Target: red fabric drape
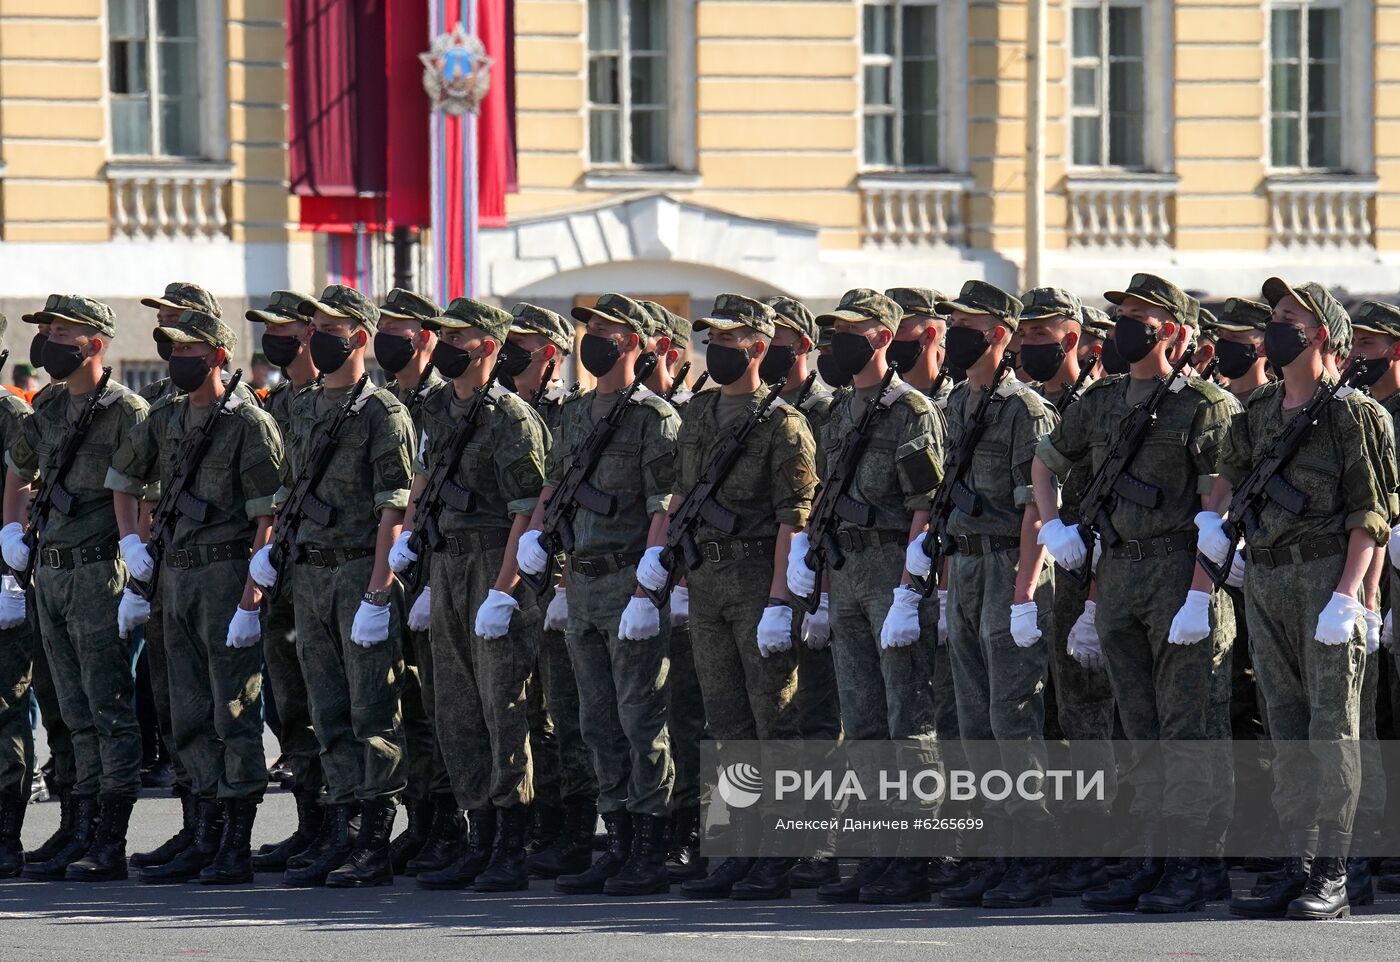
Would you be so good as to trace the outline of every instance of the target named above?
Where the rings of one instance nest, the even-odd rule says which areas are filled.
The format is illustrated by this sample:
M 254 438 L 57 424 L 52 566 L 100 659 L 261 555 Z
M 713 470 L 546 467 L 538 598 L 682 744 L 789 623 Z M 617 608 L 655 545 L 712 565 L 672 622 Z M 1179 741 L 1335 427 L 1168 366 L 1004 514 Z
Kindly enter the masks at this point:
M 387 216 L 390 227 L 427 227 L 431 217 L 429 100 L 422 83 L 423 67 L 418 55 L 429 48 L 428 4 L 421 0 L 388 0 L 387 33 L 387 175 L 388 193 Z
M 488 53 L 495 61 L 492 67 L 490 88 L 481 108 L 478 128 L 479 142 L 479 216 L 481 226 L 502 226 L 505 222 L 505 196 L 513 165 L 511 161 L 509 107 L 511 82 L 507 16 L 507 0 L 478 0 L 478 34 Z

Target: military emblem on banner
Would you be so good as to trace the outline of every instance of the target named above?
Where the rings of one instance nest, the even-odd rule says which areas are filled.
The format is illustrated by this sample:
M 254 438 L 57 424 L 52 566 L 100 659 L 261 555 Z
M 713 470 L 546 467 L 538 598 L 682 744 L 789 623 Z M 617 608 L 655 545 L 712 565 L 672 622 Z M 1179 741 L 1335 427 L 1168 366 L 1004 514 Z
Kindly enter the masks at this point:
M 488 56 L 480 39 L 467 33 L 460 22 L 451 32 L 440 34 L 434 41 L 430 50 L 419 55 L 424 65 L 423 84 L 432 101 L 432 108 L 454 115 L 477 113 L 489 89 L 490 71 L 495 59 Z

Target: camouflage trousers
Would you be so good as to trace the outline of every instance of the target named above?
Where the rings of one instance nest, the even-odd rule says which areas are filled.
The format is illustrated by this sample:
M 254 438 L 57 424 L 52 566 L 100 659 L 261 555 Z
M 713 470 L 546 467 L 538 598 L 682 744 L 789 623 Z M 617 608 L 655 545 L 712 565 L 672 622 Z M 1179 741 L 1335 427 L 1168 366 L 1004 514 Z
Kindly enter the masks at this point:
M 324 783 L 319 746 L 311 722 L 306 685 L 296 648 L 293 591 L 285 590 L 277 602 L 264 605 L 262 623 L 263 641 L 261 647 L 272 698 L 276 705 L 279 728 L 275 731 L 283 761 L 292 775 L 292 784 L 297 791 L 319 791 Z M 289 569 L 282 577 L 293 577 L 293 570 Z
M 671 803 L 673 810 L 696 807 L 703 803 L 705 794 L 700 771 L 701 741 L 707 737 L 706 715 L 695 658 L 690 624 L 687 622 L 670 628 L 670 660 L 667 685 L 669 711 L 667 723 L 675 772 Z
M 526 682 L 526 707 L 529 746 L 532 768 L 532 784 L 535 806 L 558 807 L 562 802 L 560 792 L 561 766 L 556 728 L 543 692 L 537 669 Z
M 431 639 L 435 718 L 439 720 L 438 740 L 452 788 L 460 807 L 469 811 L 529 804 L 533 801 L 532 770 L 526 702 L 526 683 L 534 667 L 540 613 L 523 584 L 514 594 L 520 603 L 505 637 L 487 640 L 473 631 L 477 612 L 497 578 L 504 554 L 504 547 L 482 548 L 475 534 L 458 534 L 467 550 L 459 555 L 443 550 L 433 552 L 430 583 L 451 588 L 433 593 Z
M 691 600 L 690 632 L 694 661 L 711 738 L 718 740 L 779 740 L 800 738 L 800 723 L 795 697 L 797 689 L 797 647 L 763 657 L 758 648 L 758 626 L 770 593 L 773 570 L 770 558 L 755 558 L 736 561 L 727 565 L 705 564 L 691 573 L 688 582 Z M 800 621 L 800 611 L 792 612 L 793 620 Z
M 932 680 L 934 711 L 934 732 L 940 740 L 957 740 L 960 736 L 957 709 L 956 689 L 951 658 L 946 637 L 939 637 L 931 653 L 933 669 Z M 938 624 L 939 599 L 935 593 L 923 603 L 931 607 L 933 623 Z
M 842 733 L 839 694 L 832 645 L 819 649 L 810 648 L 801 640 L 801 623 L 804 613 L 799 605 L 794 614 L 796 636 L 794 642 L 798 665 L 796 701 L 801 737 L 806 740 L 838 741 Z
M 119 561 L 102 561 L 66 569 L 38 568 L 33 595 L 37 603 L 40 631 L 65 722 L 71 733 L 75 771 L 74 792 L 86 796 L 104 794 L 135 797 L 140 791 L 141 737 L 134 710 L 130 644 L 117 633 L 117 606 L 128 574 Z
M 27 804 L 34 751 L 33 733 L 30 722 L 30 693 L 33 659 L 34 633 L 29 622 L 0 632 L 0 797 L 22 798 Z
M 541 736 L 548 727 L 550 738 L 536 741 L 536 721 L 532 720 L 530 734 L 536 800 L 553 805 L 575 800 L 593 801 L 597 797 L 598 787 L 591 757 L 581 731 L 578 688 L 564 632 L 543 629 L 543 614 L 554 594 L 552 590 L 542 593 L 537 606 L 538 610 L 535 670 L 531 679 L 531 688 L 539 702 L 538 724 Z M 536 745 L 547 746 L 548 761 L 543 760 Z M 541 783 L 548 785 L 551 780 L 553 784 L 552 793 L 547 797 Z M 553 769 L 551 777 L 541 773 L 546 765 Z
M 627 565 L 616 571 L 594 578 L 572 571 L 569 578 L 570 609 L 566 640 L 578 685 L 582 734 L 590 751 L 599 785 L 598 808 L 603 814 L 622 811 L 663 817 L 668 814 L 675 775 L 667 726 L 669 657 L 669 606 L 660 612 L 660 632 L 656 637 L 639 641 L 618 638 L 620 616 L 636 589 L 636 565 Z
M 32 590 L 27 594 L 28 620 L 34 640 L 32 644 L 33 664 L 31 688 L 38 702 L 54 773 L 49 787 L 56 791 L 70 788 L 76 782 L 76 767 L 70 730 L 63 719 L 56 687 L 49 667 L 47 655 L 38 628 L 37 604 Z
M 174 770 L 176 794 L 186 794 L 191 788 L 191 778 L 180 757 L 177 748 L 177 739 L 174 732 L 169 671 L 164 625 L 164 600 L 161 592 L 150 602 L 150 618 L 142 628 L 144 639 L 144 651 L 147 659 L 158 733 Z
M 328 804 L 349 804 L 356 800 L 383 799 L 396 804 L 405 786 L 403 758 L 404 740 L 400 710 L 400 696 L 404 671 L 402 650 L 402 600 L 397 591 L 391 605 L 389 638 L 366 649 L 351 641 L 351 627 L 373 568 L 373 555 L 346 562 L 333 569 L 298 563 L 293 578 L 297 652 L 307 690 L 310 718 L 319 743 Z
M 404 627 L 405 668 L 401 702 L 405 740 L 405 756 L 406 798 L 420 801 L 428 799 L 432 794 L 449 792 L 451 788 L 433 724 L 434 713 L 428 702 L 428 695 L 434 692 L 431 680 L 432 649 L 428 632 L 412 631 Z M 405 604 L 411 604 L 413 599 L 405 598 Z
M 1314 639 L 1318 616 L 1329 601 L 1345 564 L 1343 556 L 1269 569 L 1247 567 L 1244 586 L 1255 671 L 1266 702 L 1271 737 L 1276 741 L 1311 741 L 1311 758 L 1305 759 L 1294 751 L 1277 756 L 1274 766 L 1274 804 L 1284 831 L 1294 831 L 1314 825 L 1327 825 L 1342 831 L 1351 831 L 1361 785 L 1359 742 L 1361 734 L 1360 704 L 1366 660 L 1363 634 L 1359 628 L 1348 645 L 1323 645 Z
M 1049 636 L 1049 666 L 1055 697 L 1059 727 L 1065 738 L 1071 740 L 1104 740 L 1112 738 L 1114 710 L 1112 691 L 1106 671 L 1086 669 L 1067 653 L 1067 641 L 1071 628 L 1084 611 L 1089 589 L 1057 565 L 1055 573 L 1052 630 Z
M 1382 828 L 1385 818 L 1387 787 L 1377 728 L 1377 701 L 1379 694 L 1382 654 L 1379 650 L 1373 655 L 1368 655 L 1365 662 L 1360 700 L 1360 760 L 1362 769 L 1354 829 L 1357 838 L 1373 838 Z M 1358 847 L 1357 855 L 1383 854 Z
M 195 795 L 206 798 L 261 799 L 269 781 L 263 749 L 262 654 L 260 645 L 239 649 L 226 646 L 229 623 L 240 600 L 247 576 L 247 560 L 230 560 L 184 569 L 163 565 L 159 585 L 163 597 L 164 639 L 176 749 L 185 764 Z

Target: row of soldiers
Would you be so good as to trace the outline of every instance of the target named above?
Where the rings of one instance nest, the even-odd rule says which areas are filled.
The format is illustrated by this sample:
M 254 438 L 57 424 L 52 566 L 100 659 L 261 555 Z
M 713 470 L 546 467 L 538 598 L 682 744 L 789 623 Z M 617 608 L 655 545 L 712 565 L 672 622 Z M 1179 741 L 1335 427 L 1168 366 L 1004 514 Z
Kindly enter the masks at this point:
M 145 882 L 239 883 L 273 870 L 290 886 L 367 887 L 409 873 L 425 888 L 513 891 L 546 877 L 562 892 L 638 896 L 679 888 L 689 898 L 765 899 L 813 886 L 824 901 L 913 902 L 1016 908 L 1074 892 L 1093 910 L 1187 911 L 1230 894 L 1223 856 L 1229 787 L 1212 773 L 1134 768 L 1135 857 L 1111 869 L 1098 860 L 867 858 L 846 878 L 830 851 L 805 859 L 734 857 L 710 866 L 700 852 L 700 740 L 898 740 L 932 750 L 939 740 L 996 741 L 1010 767 L 1042 764 L 1047 678 L 1066 737 L 1108 740 L 1116 725 L 1138 742 L 1228 738 L 1236 617 L 1243 619 L 1273 738 L 1357 739 L 1364 679 L 1374 674 L 1385 544 L 1398 514 L 1390 413 L 1362 390 L 1333 390 L 1282 476 L 1310 499 L 1306 512 L 1266 505 L 1240 546 L 1223 511 L 1294 412 L 1334 381 L 1353 344 L 1369 358 L 1352 380 L 1400 402 L 1400 310 L 1368 302 L 1353 320 L 1321 285 L 1268 280 L 1259 301 L 1234 298 L 1216 320 L 1170 281 L 1140 273 L 1110 300 L 1114 321 L 1057 288 L 1014 295 L 972 280 L 952 299 L 928 289 L 854 290 L 820 317 L 795 300 L 725 294 L 694 324 L 657 304 L 610 293 L 566 319 L 529 303 L 505 311 L 465 297 L 440 306 L 400 289 L 378 306 L 353 289 L 332 285 L 318 298 L 282 291 L 248 318 L 264 324 L 262 351 L 287 377 L 261 400 L 225 372 L 237 344 L 213 297 L 194 284 L 173 284 L 148 304 L 171 376 L 139 396 L 107 380 L 102 361 L 117 321 L 104 303 L 57 294 L 36 314 L 33 353 L 55 381 L 32 404 L 1 397 L 5 476 L 0 650 L 19 692 L 34 661 L 54 689 L 45 708 L 63 811 L 59 831 L 35 851 L 19 852 L 25 743 L 9 710 L 0 820 L 0 875 L 77 880 L 125 879 L 132 864 Z M 1231 907 L 1241 914 L 1334 917 L 1347 911 L 1348 854 L 1357 816 L 1358 778 L 1344 763 L 1335 771 L 1276 770 L 1279 819 L 1297 843 L 1290 859 Z M 163 733 L 177 761 L 182 829 L 156 850 L 125 857 L 126 828 L 140 780 L 128 641 L 143 624 Z M 267 782 L 261 747 L 264 664 L 297 797 L 297 832 L 251 852 L 252 825 Z M 1123 424 L 1150 403 L 1150 427 L 1128 459 L 1152 504 L 1117 498 L 1102 518 L 1079 518 L 1080 498 L 1116 450 Z M 1046 806 L 1028 801 L 1011 813 L 1005 853 L 1051 829 Z M 711 390 L 685 390 L 683 353 L 702 328 Z M 568 392 L 552 374 L 573 350 L 597 386 Z M 1209 333 L 1229 391 L 1188 368 Z M 395 382 L 377 389 L 365 375 L 369 351 Z M 975 506 L 945 496 L 953 484 L 975 494 Z M 1211 563 L 1231 570 L 1223 589 L 1205 572 Z M 390 837 L 401 804 L 408 827 Z

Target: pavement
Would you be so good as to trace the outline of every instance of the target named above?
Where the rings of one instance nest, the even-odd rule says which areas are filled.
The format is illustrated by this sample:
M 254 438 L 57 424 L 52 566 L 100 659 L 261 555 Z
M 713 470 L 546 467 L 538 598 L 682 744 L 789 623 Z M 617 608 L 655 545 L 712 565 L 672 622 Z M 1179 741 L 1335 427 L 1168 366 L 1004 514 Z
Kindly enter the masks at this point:
M 190 959 L 237 962 L 295 962 L 299 960 L 439 962 L 484 959 L 493 962 L 608 962 L 672 960 L 920 960 L 1251 959 L 1395 959 L 1400 922 L 1400 896 L 1386 895 L 1348 921 L 1309 923 L 1232 920 L 1219 902 L 1200 913 L 1163 917 L 1088 914 L 1072 899 L 1057 899 L 1051 907 L 1014 912 L 941 908 L 937 903 L 895 907 L 819 905 L 811 891 L 774 903 L 691 902 L 674 895 L 630 899 L 555 895 L 549 882 L 535 881 L 525 893 L 424 892 L 402 877 L 393 886 L 359 891 L 284 888 L 275 875 L 261 875 L 253 885 L 223 888 L 143 885 L 136 881 L 100 884 L 0 882 L 0 962 Z M 153 847 L 178 829 L 181 811 L 175 799 L 147 792 L 133 815 L 129 852 Z M 289 835 L 296 819 L 291 795 L 274 789 L 259 812 L 255 844 Z M 27 846 L 37 845 L 58 823 L 57 803 L 31 805 L 23 834 Z M 1236 890 L 1248 885 L 1247 876 L 1235 876 Z

